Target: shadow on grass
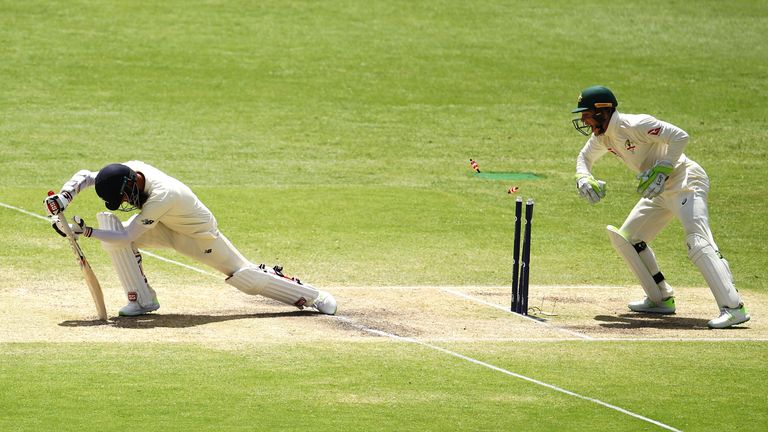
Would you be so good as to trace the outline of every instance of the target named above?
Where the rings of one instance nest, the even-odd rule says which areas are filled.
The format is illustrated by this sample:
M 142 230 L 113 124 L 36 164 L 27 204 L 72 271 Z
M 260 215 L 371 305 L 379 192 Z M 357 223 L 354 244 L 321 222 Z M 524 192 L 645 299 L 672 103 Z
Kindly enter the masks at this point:
M 262 313 L 227 315 L 156 314 L 148 314 L 135 317 L 112 317 L 106 322 L 98 320 L 69 320 L 61 322 L 58 326 L 69 327 L 87 327 L 105 325 L 121 328 L 138 329 L 165 328 L 188 328 L 213 323 L 244 319 L 278 318 L 285 317 L 306 317 L 310 318 L 321 314 L 316 311 L 293 311 L 274 313 Z
M 707 329 L 707 319 L 679 317 L 674 315 L 664 315 L 652 314 L 632 313 L 633 314 L 609 315 L 599 315 L 595 317 L 595 321 L 601 321 L 600 326 L 605 328 L 620 329 L 655 328 L 660 329 Z

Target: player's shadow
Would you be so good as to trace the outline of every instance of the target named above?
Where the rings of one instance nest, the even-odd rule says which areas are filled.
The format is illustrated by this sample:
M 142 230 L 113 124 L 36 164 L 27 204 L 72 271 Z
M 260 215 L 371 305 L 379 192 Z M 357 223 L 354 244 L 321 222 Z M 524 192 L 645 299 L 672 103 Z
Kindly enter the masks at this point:
M 98 320 L 69 320 L 61 322 L 58 326 L 69 327 L 87 327 L 105 325 L 121 328 L 132 329 L 171 328 L 185 328 L 199 326 L 214 323 L 245 319 L 255 319 L 289 317 L 304 317 L 311 318 L 321 314 L 317 312 L 296 310 L 284 312 L 225 315 L 204 315 L 182 314 L 148 314 L 135 317 L 112 317 L 106 322 Z
M 636 329 L 643 328 L 666 329 L 680 329 L 693 330 L 698 329 L 707 328 L 707 319 L 679 317 L 675 315 L 643 314 L 644 313 L 630 313 L 632 314 L 609 315 L 599 315 L 595 317 L 595 321 L 601 321 L 599 327 L 614 329 Z

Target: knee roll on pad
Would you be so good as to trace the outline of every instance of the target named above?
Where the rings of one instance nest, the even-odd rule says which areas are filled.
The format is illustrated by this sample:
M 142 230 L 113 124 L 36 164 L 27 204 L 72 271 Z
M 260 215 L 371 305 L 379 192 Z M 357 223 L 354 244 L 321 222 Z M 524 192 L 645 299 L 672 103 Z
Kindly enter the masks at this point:
M 686 237 L 686 245 L 688 249 L 688 253 L 689 259 L 694 262 L 699 259 L 704 255 L 713 255 L 720 259 L 720 255 L 715 249 L 707 238 L 700 234 L 691 234 Z
M 225 282 L 250 295 L 261 295 L 301 309 L 305 306 L 311 306 L 319 296 L 319 291 L 310 285 L 300 283 L 295 280 L 276 274 L 272 269 L 256 267 L 247 267 L 237 271 L 230 277 L 225 280 Z

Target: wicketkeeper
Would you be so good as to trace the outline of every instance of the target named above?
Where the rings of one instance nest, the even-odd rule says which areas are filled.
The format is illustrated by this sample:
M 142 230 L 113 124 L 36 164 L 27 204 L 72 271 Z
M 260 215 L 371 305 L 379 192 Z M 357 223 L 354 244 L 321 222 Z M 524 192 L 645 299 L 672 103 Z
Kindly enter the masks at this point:
M 77 216 L 71 228 L 75 234 L 100 240 L 111 259 L 128 298 L 128 304 L 118 311 L 121 316 L 134 316 L 157 310 L 160 306 L 155 292 L 147 281 L 142 268 L 139 248 L 145 247 L 172 248 L 227 275 L 225 282 L 248 294 L 264 296 L 298 308 L 311 307 L 325 314 L 334 315 L 337 308 L 334 297 L 294 278 L 284 276 L 280 266 L 270 268 L 263 264 L 255 265 L 245 258 L 219 230 L 216 219 L 210 211 L 186 185 L 156 168 L 139 161 L 130 161 L 120 164 L 109 164 L 97 172 L 81 170 L 65 183 L 58 194 L 45 198 L 44 203 L 47 212 L 52 216 L 62 212 L 83 189 L 94 186 L 99 197 L 105 201 L 106 208 L 110 211 L 140 211 L 123 224 L 112 212 L 102 212 L 97 215 L 99 229 L 88 226 Z M 59 234 L 64 235 L 55 222 L 53 226 Z
M 629 303 L 628 307 L 633 311 L 646 313 L 673 314 L 676 308 L 674 292 L 660 271 L 654 254 L 649 244 L 664 227 L 675 217 L 681 221 L 685 232 L 689 259 L 699 268 L 714 296 L 721 315 L 707 322 L 710 328 L 725 328 L 748 321 L 750 317 L 735 287 L 728 262 L 722 257 L 714 240 L 709 226 L 707 197 L 709 190 L 709 179 L 702 167 L 682 153 L 690 137 L 682 129 L 648 115 L 623 114 L 616 110 L 618 101 L 609 89 L 600 85 L 583 89 L 573 113 L 580 113 L 580 118 L 574 119 L 573 124 L 578 131 L 589 138 L 579 154 L 576 163 L 576 186 L 582 197 L 594 205 L 606 196 L 605 183 L 594 178 L 591 171 L 594 162 L 609 152 L 622 161 L 639 179 L 637 192 L 642 196 L 620 228 L 608 226 L 608 233 L 613 245 L 639 279 L 646 296 L 643 300 Z

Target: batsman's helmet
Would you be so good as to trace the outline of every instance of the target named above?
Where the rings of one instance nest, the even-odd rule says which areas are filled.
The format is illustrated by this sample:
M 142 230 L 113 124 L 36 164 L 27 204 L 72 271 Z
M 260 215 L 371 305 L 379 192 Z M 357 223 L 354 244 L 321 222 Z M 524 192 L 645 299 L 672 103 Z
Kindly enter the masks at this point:
M 618 102 L 612 91 L 605 87 L 601 86 L 593 86 L 583 90 L 579 96 L 576 108 L 571 111 L 573 113 L 577 113 L 589 110 L 597 110 L 601 108 L 611 108 L 615 109 L 618 105 Z
M 98 173 L 95 180 L 95 187 L 97 195 L 105 201 L 106 208 L 112 211 L 118 210 L 123 202 L 123 198 L 124 194 L 128 193 L 130 203 L 134 194 L 133 190 L 127 188 L 137 189 L 136 182 L 136 172 L 127 166 L 120 164 L 110 164 L 101 169 Z

